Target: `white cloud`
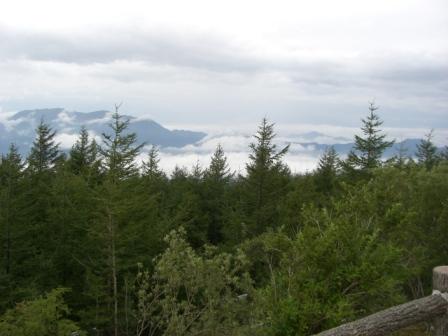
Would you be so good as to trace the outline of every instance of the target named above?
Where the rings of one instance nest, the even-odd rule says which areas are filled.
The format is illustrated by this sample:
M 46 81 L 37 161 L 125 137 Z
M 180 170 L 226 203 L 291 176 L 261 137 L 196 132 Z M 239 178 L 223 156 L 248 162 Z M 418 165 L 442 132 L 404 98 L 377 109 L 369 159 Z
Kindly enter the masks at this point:
M 175 154 L 162 151 L 160 153 L 160 167 L 169 174 L 173 171 L 176 166 L 181 167 L 185 167 L 191 171 L 191 168 L 198 162 L 202 168 L 208 167 L 212 153 L 194 153 L 188 152 Z M 318 161 L 318 157 L 305 154 L 289 154 L 285 157 L 284 161 L 289 167 L 293 173 L 302 173 L 314 170 L 316 167 Z M 228 160 L 229 166 L 232 171 L 238 174 L 245 175 L 246 163 L 249 161 L 248 156 L 248 152 L 226 152 L 226 156 Z M 146 159 L 145 155 L 141 155 L 141 159 Z
M 74 120 L 73 116 L 70 115 L 66 112 L 68 111 L 61 111 L 57 116 L 58 119 L 61 124 L 65 126 L 72 124 Z
M 249 144 L 255 140 L 250 134 L 253 130 L 253 126 L 239 125 L 238 131 L 224 132 L 211 125 L 205 129 L 211 134 L 195 145 L 190 145 L 180 148 L 160 148 L 160 165 L 164 171 L 171 173 L 176 166 L 183 167 L 190 169 L 198 162 L 203 169 L 208 166 L 212 155 L 218 144 L 222 146 L 228 159 L 231 170 L 241 174 L 245 174 L 245 167 L 249 159 Z M 314 142 L 325 144 L 353 142 L 353 135 L 361 133 L 359 128 L 340 127 L 333 127 L 326 125 L 283 125 L 276 125 L 278 135 L 275 141 L 279 149 L 287 144 L 295 141 Z M 303 145 L 296 143 L 292 143 L 284 161 L 290 168 L 293 173 L 302 173 L 309 172 L 315 169 L 322 153 L 313 145 Z M 423 128 L 388 128 L 384 130 L 390 139 L 394 138 L 399 142 L 408 138 L 423 138 L 430 130 Z M 434 136 L 434 142 L 439 146 L 448 145 L 448 128 L 435 129 Z M 146 159 L 146 154 L 141 154 L 141 160 Z M 339 141 L 342 134 L 346 141 Z
M 56 141 L 55 142 L 60 144 L 60 148 L 64 150 L 69 149 L 72 147 L 72 146 L 76 141 L 78 137 L 78 135 L 77 134 L 57 133 L 54 139 Z
M 375 98 L 383 106 L 384 118 L 391 127 L 447 127 L 448 53 L 448 3 L 443 0 L 380 0 L 252 1 L 231 0 L 223 2 L 200 0 L 184 1 L 176 0 L 158 1 L 78 1 L 69 3 L 51 0 L 33 2 L 18 0 L 4 2 L 0 16 L 0 74 L 0 105 L 6 111 L 59 105 L 74 111 L 100 109 L 122 100 L 134 115 L 150 117 L 162 123 L 231 123 L 255 122 L 265 115 L 280 123 L 310 123 L 355 126 L 365 113 L 368 100 Z

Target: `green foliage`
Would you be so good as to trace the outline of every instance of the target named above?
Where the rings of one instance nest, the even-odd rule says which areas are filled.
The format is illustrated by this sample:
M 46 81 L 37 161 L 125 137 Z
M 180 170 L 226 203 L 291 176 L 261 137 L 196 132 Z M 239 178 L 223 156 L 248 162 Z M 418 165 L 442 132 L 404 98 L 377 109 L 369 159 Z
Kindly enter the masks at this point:
M 340 168 L 340 161 L 338 156 L 333 146 L 329 146 L 324 153 L 320 159 L 318 165 L 316 172 L 316 183 L 317 191 L 324 194 L 329 195 L 333 194 L 337 188 L 338 181 L 337 178 Z
M 57 162 L 61 157 L 58 147 L 54 140 L 56 133 L 42 120 L 36 130 L 36 138 L 33 143 L 30 154 L 28 158 L 28 170 L 38 174 L 43 172 L 52 170 Z
M 422 142 L 420 164 L 416 164 L 402 152 L 383 164 L 381 154 L 389 144 L 379 130 L 381 123 L 372 105 L 354 152 L 359 160 L 340 162 L 332 147 L 324 153 L 315 172 L 293 175 L 282 161 L 288 147 L 279 150 L 275 144 L 274 125 L 263 120 L 252 144 L 246 176 L 231 174 L 223 148 L 218 145 L 208 168 L 197 164 L 190 170 L 177 167 L 169 178 L 160 170 L 158 150 L 153 146 L 141 170 L 136 161 L 140 148 L 133 133 L 128 133 L 129 121 L 115 112 L 110 135 L 105 135 L 102 150 L 83 129 L 67 160 L 61 156 L 54 139 L 55 133 L 43 122 L 38 128 L 32 151 L 24 163 L 14 145 L 0 162 L 0 310 L 2 327 L 26 335 L 24 328 L 55 328 L 54 314 L 61 312 L 57 320 L 71 326 L 68 316 L 93 335 L 165 335 L 305 335 L 366 315 L 407 298 L 412 299 L 431 293 L 431 268 L 445 263 L 448 258 L 448 166 L 442 154 L 435 153 L 430 137 Z M 63 295 L 56 294 L 43 297 L 38 295 L 60 286 L 71 290 Z M 31 313 L 43 306 L 45 316 Z
M 115 112 L 112 116 L 112 121 L 109 125 L 112 131 L 112 134 L 103 133 L 103 147 L 101 147 L 100 151 L 104 158 L 104 165 L 109 178 L 114 181 L 127 178 L 136 175 L 138 171 L 137 165 L 135 160 L 144 144 L 136 145 L 137 137 L 136 133 L 126 133 L 129 126 L 129 119 L 126 118 L 118 113 L 119 106 L 116 106 Z
M 277 221 L 278 212 L 277 205 L 286 191 L 290 172 L 287 166 L 283 164 L 282 160 L 283 156 L 288 152 L 289 145 L 278 151 L 273 141 L 275 137 L 274 128 L 274 124 L 269 124 L 266 118 L 263 119 L 255 136 L 256 142 L 250 144 L 250 149 L 249 162 L 246 166 L 246 177 L 244 177 L 244 192 L 243 207 L 247 220 L 247 224 L 252 234 L 259 234 L 265 231 L 269 228 L 274 228 Z
M 251 290 L 251 280 L 245 271 L 246 265 L 246 259 L 240 251 L 234 256 L 224 253 L 217 253 L 216 247 L 204 246 L 204 252 L 200 254 L 194 251 L 186 240 L 186 232 L 181 228 L 177 231 L 172 231 L 165 239 L 168 245 L 167 249 L 156 261 L 154 273 L 151 277 L 149 272 L 140 270 L 137 276 L 137 335 L 147 334 L 151 335 L 155 333 L 162 335 L 197 335 L 201 334 L 212 335 L 236 335 L 243 323 L 247 321 L 249 303 L 244 298 Z
M 220 143 L 216 148 L 211 159 L 210 165 L 205 173 L 206 178 L 215 182 L 228 182 L 232 176 L 224 151 Z
M 402 300 L 400 293 L 401 276 L 403 271 L 400 261 L 400 250 L 388 243 L 383 242 L 378 231 L 373 229 L 368 218 L 358 218 L 356 214 L 344 212 L 331 215 L 326 211 L 311 208 L 304 212 L 304 227 L 297 236 L 292 238 L 281 233 L 271 233 L 260 237 L 263 252 L 257 255 L 264 259 L 270 281 L 266 286 L 258 290 L 257 303 L 260 308 L 261 320 L 266 321 L 262 334 L 283 335 L 309 335 L 392 305 Z
M 37 335 L 58 336 L 66 336 L 76 332 L 80 336 L 85 335 L 74 322 L 67 318 L 70 312 L 67 305 L 64 303 L 63 296 L 67 291 L 64 289 L 58 288 L 41 297 L 35 299 L 31 301 L 27 301 L 19 303 L 14 308 L 7 311 L 4 315 L 0 317 L 0 334 L 4 336 L 33 336 Z
M 143 176 L 145 176 L 152 180 L 163 178 L 165 175 L 159 166 L 160 159 L 159 158 L 159 152 L 156 146 L 152 146 L 149 152 L 148 153 L 148 159 L 143 164 Z
M 80 131 L 79 137 L 76 142 L 72 147 L 70 153 L 69 166 L 72 172 L 76 175 L 80 175 L 92 182 L 96 179 L 98 179 L 100 174 L 100 167 L 101 163 L 99 159 L 99 147 L 94 139 L 90 140 L 89 135 L 85 127 L 82 127 Z
M 362 172 L 365 173 L 374 168 L 381 166 L 382 162 L 381 159 L 384 151 L 393 145 L 394 141 L 386 141 L 387 134 L 380 134 L 381 130 L 379 128 L 383 123 L 376 112 L 378 108 L 372 101 L 369 106 L 369 113 L 366 119 L 362 119 L 362 125 L 361 129 L 364 136 L 355 135 L 355 144 L 353 149 L 349 154 L 345 166 L 346 170 L 358 169 Z
M 0 166 L 0 254 L 1 258 L 0 271 L 0 291 L 2 295 L 0 299 L 0 312 L 21 298 L 24 293 L 17 289 L 23 285 L 24 277 L 23 271 L 26 267 L 28 241 L 23 239 L 27 235 L 26 218 L 24 211 L 24 187 L 22 182 L 24 173 L 24 164 L 16 146 L 11 144 L 9 151 L 6 155 L 1 155 Z
M 433 135 L 433 129 L 426 136 L 426 138 L 421 140 L 417 147 L 417 151 L 416 155 L 418 159 L 418 163 L 424 166 L 427 170 L 431 170 L 438 162 L 440 159 L 437 153 L 437 148 L 432 141 Z
M 218 244 L 223 242 L 223 230 L 226 219 L 226 214 L 228 210 L 228 194 L 229 184 L 233 176 L 230 172 L 224 151 L 220 145 L 218 145 L 211 159 L 211 163 L 204 173 L 204 193 L 203 197 L 205 201 L 204 210 L 208 217 L 207 240 L 213 244 Z
M 15 243 L 18 233 L 14 224 L 15 216 L 20 217 L 20 180 L 23 174 L 23 165 L 21 157 L 17 149 L 14 144 L 11 144 L 8 154 L 1 157 L 0 166 L 0 226 L 2 230 L 0 235 L 1 239 L 1 245 L 4 249 L 2 255 L 4 255 L 4 262 L 2 265 L 2 270 L 6 274 L 10 274 L 13 262 L 11 260 Z

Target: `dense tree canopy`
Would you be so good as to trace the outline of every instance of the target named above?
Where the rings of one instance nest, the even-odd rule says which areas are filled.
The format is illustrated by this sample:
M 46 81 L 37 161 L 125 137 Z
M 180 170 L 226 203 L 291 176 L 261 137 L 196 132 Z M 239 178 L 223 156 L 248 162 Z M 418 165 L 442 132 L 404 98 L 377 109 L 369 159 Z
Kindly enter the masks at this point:
M 315 171 L 293 175 L 283 160 L 289 147 L 278 148 L 273 124 L 264 118 L 254 136 L 245 172 L 239 175 L 231 171 L 223 147 L 218 145 L 208 166 L 177 167 L 169 177 L 161 168 L 158 149 L 153 146 L 141 164 L 137 159 L 144 149 L 129 128 L 129 121 L 116 110 L 101 144 L 97 144 L 83 127 L 67 156 L 60 151 L 53 130 L 42 121 L 36 131 L 36 137 L 28 157 L 22 158 L 14 145 L 0 158 L 0 335 L 65 335 L 69 332 L 95 336 L 122 335 L 308 335 L 411 298 L 419 297 L 429 292 L 431 267 L 446 263 L 448 256 L 448 166 L 445 152 L 437 152 L 430 135 L 418 146 L 417 163 L 403 153 L 388 161 L 382 154 L 393 143 L 387 140 L 375 107 L 372 103 L 349 158 L 339 157 L 332 146 L 324 152 Z

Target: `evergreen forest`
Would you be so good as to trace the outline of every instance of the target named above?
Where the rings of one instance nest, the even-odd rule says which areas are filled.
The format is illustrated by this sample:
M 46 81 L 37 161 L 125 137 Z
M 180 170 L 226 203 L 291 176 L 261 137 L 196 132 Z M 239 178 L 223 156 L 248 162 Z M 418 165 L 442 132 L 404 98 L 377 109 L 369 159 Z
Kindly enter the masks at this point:
M 370 103 L 354 141 L 355 145 L 347 157 L 341 158 L 330 145 L 322 156 L 317 168 L 310 173 L 293 174 L 283 160 L 289 147 L 280 148 L 276 143 L 275 124 L 264 118 L 254 133 L 245 170 L 240 174 L 231 171 L 223 147 L 217 146 L 209 166 L 177 167 L 168 175 L 161 169 L 158 148 L 153 145 L 142 165 L 137 159 L 144 146 L 128 128 L 130 121 L 116 110 L 100 144 L 83 128 L 68 154 L 61 150 L 55 139 L 56 132 L 42 119 L 28 155 L 23 158 L 14 144 L 0 158 L 0 336 L 66 335 L 119 336 L 216 336 L 263 335 L 272 336 L 311 335 L 380 310 L 431 293 L 431 268 L 448 263 L 448 148 L 436 148 L 431 131 L 420 143 L 416 155 L 409 155 L 404 148 L 386 160 L 382 153 L 394 144 L 386 134 L 376 106 Z

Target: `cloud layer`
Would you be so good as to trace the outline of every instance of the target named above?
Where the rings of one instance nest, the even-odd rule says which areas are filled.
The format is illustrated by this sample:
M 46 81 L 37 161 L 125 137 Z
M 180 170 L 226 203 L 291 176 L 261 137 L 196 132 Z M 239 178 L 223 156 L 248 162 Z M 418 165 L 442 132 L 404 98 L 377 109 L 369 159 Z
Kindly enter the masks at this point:
M 301 123 L 355 126 L 365 114 L 367 102 L 374 98 L 382 107 L 381 112 L 388 125 L 396 127 L 448 127 L 448 46 L 445 39 L 448 34 L 448 5 L 441 0 L 362 1 L 346 0 L 339 2 L 320 0 L 313 2 L 284 1 L 274 4 L 262 1 L 242 3 L 233 0 L 224 5 L 212 5 L 205 1 L 193 1 L 188 6 L 183 2 L 171 0 L 164 4 L 149 4 L 132 0 L 126 6 L 113 2 L 89 4 L 84 1 L 66 7 L 44 0 L 32 10 L 34 16 L 20 12 L 20 3 L 6 5 L 0 16 L 0 71 L 3 79 L 0 83 L 0 106 L 5 111 L 60 105 L 75 110 L 101 109 L 123 100 L 130 113 L 153 118 L 163 123 L 218 123 L 230 127 L 239 122 L 258 122 L 264 115 L 280 123 Z

